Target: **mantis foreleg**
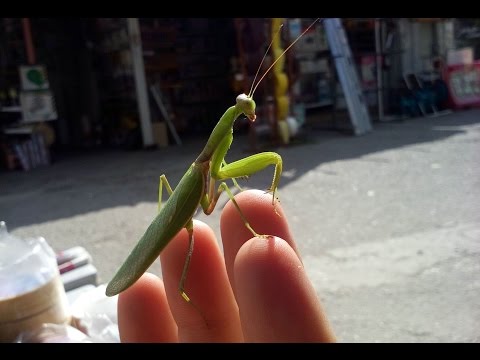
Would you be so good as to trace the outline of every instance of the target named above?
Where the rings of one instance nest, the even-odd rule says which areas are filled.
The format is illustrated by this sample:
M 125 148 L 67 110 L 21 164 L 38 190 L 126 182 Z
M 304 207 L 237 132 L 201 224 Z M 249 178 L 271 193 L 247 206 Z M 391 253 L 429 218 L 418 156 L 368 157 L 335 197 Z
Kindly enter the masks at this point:
M 243 190 L 239 185 L 235 178 L 233 178 L 231 179 L 235 187 L 236 187 L 240 190 L 238 191 L 243 191 Z M 224 159 L 222 162 L 222 166 L 226 166 L 228 165 Z M 246 176 L 245 178 L 247 178 Z
M 249 223 L 244 215 L 230 190 L 228 186 L 224 181 L 219 186 L 217 192 L 215 193 L 211 185 L 210 188 L 209 195 L 202 200 L 201 205 L 203 209 L 205 214 L 208 215 L 213 211 L 220 196 L 222 191 L 226 191 L 229 197 L 238 211 L 245 225 L 252 233 L 256 237 L 266 237 L 263 235 L 261 235 L 255 232 Z M 215 184 L 215 182 L 212 178 L 211 184 Z
M 224 180 L 232 178 L 247 177 L 261 170 L 270 165 L 274 165 L 275 167 L 272 183 L 269 189 L 272 192 L 273 196 L 272 204 L 274 205 L 275 195 L 280 179 L 282 171 L 282 159 L 280 155 L 274 152 L 265 152 L 252 155 L 229 164 L 226 164 L 224 158 L 233 140 L 233 136 L 229 133 L 219 144 L 212 157 L 210 168 L 210 176 L 215 180 Z
M 271 191 L 273 196 L 272 203 L 274 206 L 275 199 L 275 195 L 282 171 L 282 159 L 280 155 L 274 152 L 262 152 L 264 153 L 257 154 L 238 160 L 223 167 L 217 171 L 214 169 L 211 170 L 211 176 L 217 180 L 223 180 L 225 179 L 251 175 L 265 168 L 270 165 L 274 165 L 275 166 L 272 184 L 268 190 Z

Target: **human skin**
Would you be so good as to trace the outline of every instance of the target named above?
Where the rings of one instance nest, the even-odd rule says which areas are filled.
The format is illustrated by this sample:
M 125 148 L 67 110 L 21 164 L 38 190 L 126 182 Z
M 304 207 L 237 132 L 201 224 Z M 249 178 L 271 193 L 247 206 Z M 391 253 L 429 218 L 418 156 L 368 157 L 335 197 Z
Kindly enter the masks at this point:
M 256 190 L 246 190 L 234 197 L 256 233 L 274 235 L 266 238 L 252 237 L 252 233 L 247 229 L 232 202 L 228 202 L 222 211 L 221 220 L 222 252 L 211 228 L 203 222 L 194 220 L 194 249 L 184 289 L 193 303 L 187 303 L 180 295 L 178 287 L 188 247 L 188 235 L 185 228 L 172 240 L 160 255 L 163 279 L 147 272 L 133 285 L 118 296 L 118 323 L 121 342 L 336 342 L 335 336 L 324 310 L 303 266 L 299 252 L 288 225 L 287 219 L 280 204 L 276 203 L 277 214 L 273 209 L 271 194 Z

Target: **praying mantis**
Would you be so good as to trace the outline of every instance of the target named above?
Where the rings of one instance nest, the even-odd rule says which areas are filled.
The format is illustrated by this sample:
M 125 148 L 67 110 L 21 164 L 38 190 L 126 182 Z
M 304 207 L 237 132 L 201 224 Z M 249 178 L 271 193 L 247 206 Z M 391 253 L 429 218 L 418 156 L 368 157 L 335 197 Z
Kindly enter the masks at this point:
M 194 244 L 193 216 L 200 205 L 206 215 L 211 214 L 215 207 L 219 198 L 223 191 L 227 193 L 240 215 L 246 227 L 252 232 L 253 236 L 265 238 L 269 236 L 256 233 L 243 214 L 228 186 L 224 181 L 230 179 L 238 186 L 235 179 L 249 176 L 260 171 L 269 166 L 274 165 L 273 181 L 267 192 L 272 192 L 272 204 L 275 208 L 275 196 L 279 183 L 282 171 L 282 159 L 280 155 L 274 152 L 264 152 L 252 155 L 228 164 L 224 159 L 233 141 L 233 126 L 236 119 L 243 114 L 253 123 L 256 118 L 255 110 L 256 106 L 253 95 L 259 84 L 276 63 L 319 19 L 316 19 L 293 41 L 269 67 L 254 87 L 261 64 L 253 81 L 249 94 L 241 94 L 236 97 L 236 104 L 227 109 L 214 128 L 204 148 L 182 177 L 173 191 L 164 173 L 160 176 L 159 193 L 159 212 L 129 255 L 107 286 L 106 291 L 106 296 L 114 296 L 125 290 L 135 283 L 156 259 L 167 245 L 184 227 L 187 231 L 189 238 L 189 246 L 178 288 L 180 294 L 186 302 L 191 302 L 184 288 Z M 162 207 L 163 186 L 170 196 Z M 220 186 L 215 190 L 216 181 L 221 181 Z M 271 43 L 264 57 L 262 63 L 271 45 Z

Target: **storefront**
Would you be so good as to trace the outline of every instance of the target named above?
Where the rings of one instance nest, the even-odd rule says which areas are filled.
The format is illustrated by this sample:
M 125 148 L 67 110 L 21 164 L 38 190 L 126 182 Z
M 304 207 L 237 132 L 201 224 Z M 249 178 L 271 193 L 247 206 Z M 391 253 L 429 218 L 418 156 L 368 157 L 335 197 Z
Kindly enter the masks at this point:
M 99 149 L 104 148 L 132 149 L 158 145 L 164 146 L 190 136 L 206 136 L 239 92 L 248 91 L 271 37 L 271 19 L 230 19 L 104 18 L 100 19 L 62 18 L 11 19 L 4 18 L 0 20 L 0 41 L 3 45 L 0 67 L 1 128 L 18 121 L 25 122 L 25 90 L 20 74 L 22 65 L 24 72 L 32 72 L 37 64 L 45 78 L 40 88 L 33 89 L 31 102 L 41 104 L 43 113 L 28 122 L 41 131 L 54 151 Z M 372 117 L 381 120 L 401 113 L 399 100 L 406 72 L 422 76 L 435 70 L 432 65 L 437 57 L 444 58 L 448 50 L 454 47 L 452 19 L 343 19 L 344 24 Z M 317 24 L 286 56 L 285 67 L 292 110 L 297 118 L 305 117 L 306 110 L 331 112 L 346 107 L 337 94 L 341 93 L 322 26 Z M 269 118 L 270 96 L 276 86 L 268 76 L 255 93 L 260 118 Z M 286 31 L 281 35 L 285 44 L 292 40 L 296 25 L 303 29 L 314 19 L 288 19 Z M 40 89 L 45 96 L 40 102 Z
M 453 34 L 453 19 L 427 18 L 381 18 L 375 19 L 349 20 L 347 24 L 352 51 L 356 54 L 357 64 L 367 98 L 371 107 L 371 111 L 377 120 L 386 121 L 407 115 L 402 100 L 411 95 L 414 86 L 409 80 L 413 79 L 420 84 L 430 84 L 438 80 L 442 81 L 442 70 L 437 64 L 445 62 L 448 53 L 455 45 Z M 439 99 L 438 107 L 443 107 L 442 103 Z

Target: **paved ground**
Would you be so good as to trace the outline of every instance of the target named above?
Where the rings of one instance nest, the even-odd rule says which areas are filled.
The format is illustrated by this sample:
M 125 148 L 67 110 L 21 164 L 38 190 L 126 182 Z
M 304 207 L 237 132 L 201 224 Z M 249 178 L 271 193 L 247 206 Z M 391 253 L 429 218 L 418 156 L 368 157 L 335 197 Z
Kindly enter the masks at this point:
M 333 132 L 311 132 L 308 144 L 277 149 L 284 159 L 284 170 L 279 195 L 304 258 L 306 268 L 327 310 L 340 341 L 353 342 L 480 342 L 480 110 L 469 110 L 438 118 L 408 120 L 404 122 L 376 124 L 373 133 L 359 137 L 352 137 Z M 56 251 L 81 244 L 93 255 L 100 282 L 107 282 L 147 226 L 156 210 L 158 175 L 165 172 L 172 183 L 176 183 L 202 146 L 202 141 L 152 152 L 112 152 L 71 157 L 56 162 L 53 166 L 28 172 L 0 173 L 0 216 L 14 234 L 21 236 L 44 236 Z M 271 180 L 271 170 L 254 175 L 244 186 L 266 189 Z M 247 138 L 237 136 L 227 160 L 240 158 Z M 210 217 L 199 214 L 198 218 L 212 225 L 218 234 L 218 209 Z

